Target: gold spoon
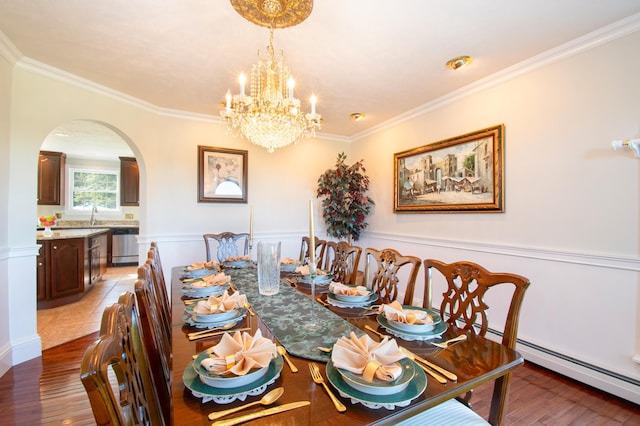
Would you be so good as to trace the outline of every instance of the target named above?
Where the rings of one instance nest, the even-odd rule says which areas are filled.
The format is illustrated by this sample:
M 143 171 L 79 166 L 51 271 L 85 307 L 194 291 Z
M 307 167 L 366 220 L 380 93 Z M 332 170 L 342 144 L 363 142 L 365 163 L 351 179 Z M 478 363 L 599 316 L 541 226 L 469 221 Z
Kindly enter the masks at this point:
M 292 372 L 293 373 L 297 373 L 298 369 L 292 362 L 289 358 L 287 354 L 286 349 L 282 346 L 277 346 L 277 352 L 281 355 L 282 355 L 285 360 L 288 364 Z
M 273 404 L 284 392 L 284 387 L 279 387 L 272 390 L 262 397 L 260 400 L 237 407 L 217 412 L 213 412 L 208 415 L 208 420 L 214 420 L 220 418 L 229 414 L 231 414 L 249 407 L 261 404 L 261 405 L 266 406 Z

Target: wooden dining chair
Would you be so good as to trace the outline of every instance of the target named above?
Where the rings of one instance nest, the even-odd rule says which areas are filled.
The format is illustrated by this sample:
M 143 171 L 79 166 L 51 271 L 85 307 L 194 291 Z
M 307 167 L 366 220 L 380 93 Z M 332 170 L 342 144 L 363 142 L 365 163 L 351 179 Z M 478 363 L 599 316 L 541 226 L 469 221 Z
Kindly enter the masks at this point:
M 314 236 L 315 245 L 316 263 L 316 268 L 322 268 L 325 252 L 327 241 Z M 310 236 L 303 236 L 301 243 L 300 256 L 299 258 L 302 263 L 306 263 L 306 262 L 310 257 Z
M 513 288 L 503 330 L 502 344 L 515 351 L 520 311 L 525 292 L 530 283 L 526 277 L 511 273 L 494 273 L 475 263 L 465 261 L 461 261 L 448 264 L 437 260 L 428 259 L 424 261 L 425 273 L 425 286 L 423 307 L 432 307 L 433 270 L 438 271 L 445 279 L 447 283 L 440 306 L 440 312 L 444 320 L 461 330 L 484 336 L 488 329 L 488 306 L 485 300 L 485 296 L 488 290 L 497 286 L 509 286 Z M 469 408 L 470 393 L 461 399 L 464 405 L 456 400 L 452 400 L 435 407 L 420 414 L 420 421 L 426 424 L 433 424 L 436 418 L 444 413 L 466 416 L 469 422 L 479 416 Z M 507 403 L 511 372 L 495 380 L 488 422 L 493 425 L 502 424 Z
M 134 285 L 142 338 L 148 358 L 152 378 L 161 406 L 162 414 L 166 422 L 170 422 L 172 401 L 171 397 L 172 373 L 171 327 L 167 328 L 162 317 L 162 302 L 152 278 L 153 273 L 150 258 L 138 268 L 138 278 Z
M 171 340 L 171 305 L 168 295 L 168 291 L 164 274 L 162 267 L 159 250 L 157 243 L 151 242 L 147 260 L 146 261 L 150 266 L 153 289 L 157 299 L 159 311 L 161 318 L 163 327 L 168 335 L 170 342 Z
M 335 242 L 333 241 L 327 241 L 325 249 L 325 264 L 324 269 L 333 275 L 333 281 L 340 282 L 347 284 L 355 284 L 357 279 L 359 262 L 362 252 L 362 247 L 352 245 L 344 241 Z
M 206 251 L 206 260 L 211 262 L 213 255 L 214 243 L 217 243 L 216 256 L 217 261 L 220 263 L 224 262 L 229 256 L 245 256 L 249 254 L 249 233 L 241 233 L 223 232 L 216 234 L 203 234 Z
M 150 373 L 150 367 L 140 332 L 139 319 L 133 293 L 127 292 L 121 296 L 118 303 L 108 306 L 103 313 L 99 338 L 86 349 L 80 369 L 80 377 L 88 396 L 97 425 L 166 425 L 160 410 L 160 403 Z
M 404 287 L 404 294 L 403 305 L 412 305 L 415 284 L 421 263 L 421 259 L 417 257 L 408 255 L 406 256 L 401 255 L 397 250 L 389 248 L 379 250 L 372 248 L 365 249 L 365 281 L 364 285 L 372 289 L 379 297 L 377 303 L 386 304 L 390 303 L 398 299 L 400 287 Z M 406 274 L 406 278 L 402 283 L 399 274 L 402 269 L 402 274 Z

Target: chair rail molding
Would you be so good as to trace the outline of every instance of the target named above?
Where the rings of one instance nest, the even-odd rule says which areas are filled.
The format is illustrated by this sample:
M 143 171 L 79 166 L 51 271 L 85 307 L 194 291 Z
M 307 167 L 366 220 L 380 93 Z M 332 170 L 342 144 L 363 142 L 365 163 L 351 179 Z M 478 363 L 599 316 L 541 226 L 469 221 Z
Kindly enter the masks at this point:
M 365 238 L 393 242 L 400 242 L 419 245 L 478 252 L 490 254 L 496 254 L 565 263 L 569 263 L 589 266 L 609 268 L 640 272 L 640 257 L 616 257 L 607 255 L 591 253 L 564 251 L 540 248 L 509 245 L 502 245 L 472 241 L 441 239 L 402 234 L 366 232 Z

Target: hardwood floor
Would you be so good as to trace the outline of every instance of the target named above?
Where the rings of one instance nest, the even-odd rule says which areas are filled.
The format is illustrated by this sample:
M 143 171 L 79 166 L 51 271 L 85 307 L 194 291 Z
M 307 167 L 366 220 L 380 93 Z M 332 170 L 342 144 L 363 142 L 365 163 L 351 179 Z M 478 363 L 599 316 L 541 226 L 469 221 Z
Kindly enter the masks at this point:
M 82 357 L 87 346 L 97 338 L 97 332 L 89 335 L 43 351 L 42 357 L 15 366 L 0 379 L 0 425 L 94 425 L 91 409 L 83 387 L 79 379 L 79 370 Z M 527 363 L 524 367 L 517 369 L 513 377 L 505 425 L 640 425 L 640 407 L 558 375 L 540 367 Z M 473 399 L 474 409 L 485 418 L 487 414 L 492 387 L 485 386 L 475 390 Z

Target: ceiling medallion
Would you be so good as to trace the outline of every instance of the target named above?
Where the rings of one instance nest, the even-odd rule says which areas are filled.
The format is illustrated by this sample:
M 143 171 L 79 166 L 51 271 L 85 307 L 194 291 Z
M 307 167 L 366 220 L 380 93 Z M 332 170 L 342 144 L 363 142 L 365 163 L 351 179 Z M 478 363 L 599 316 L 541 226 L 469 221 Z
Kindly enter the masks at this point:
M 285 28 L 297 25 L 305 20 L 311 13 L 313 6 L 313 0 L 230 0 L 231 3 L 235 10 L 243 17 L 254 24 L 270 28 Z
M 321 115 L 316 112 L 317 98 L 312 94 L 310 99 L 311 111 L 305 114 L 302 110 L 300 100 L 294 96 L 295 83 L 284 61 L 283 51 L 276 58 L 273 45 L 274 27 L 284 28 L 302 22 L 311 11 L 312 1 L 270 0 L 239 1 L 231 0 L 234 7 L 242 16 L 259 25 L 267 23 L 270 30 L 270 38 L 266 56 L 258 55 L 258 62 L 253 66 L 249 81 L 243 73 L 239 77 L 240 93 L 232 95 L 230 91 L 226 95 L 225 108 L 219 112 L 227 123 L 227 130 L 231 133 L 243 137 L 256 145 L 264 147 L 269 152 L 296 142 L 302 138 L 315 136 L 315 130 L 320 128 Z M 253 15 L 244 15 L 243 11 L 251 10 L 249 6 L 258 7 L 258 3 L 265 12 L 261 14 L 258 23 Z M 274 21 L 264 21 L 266 15 Z M 245 93 L 248 82 L 249 94 Z

